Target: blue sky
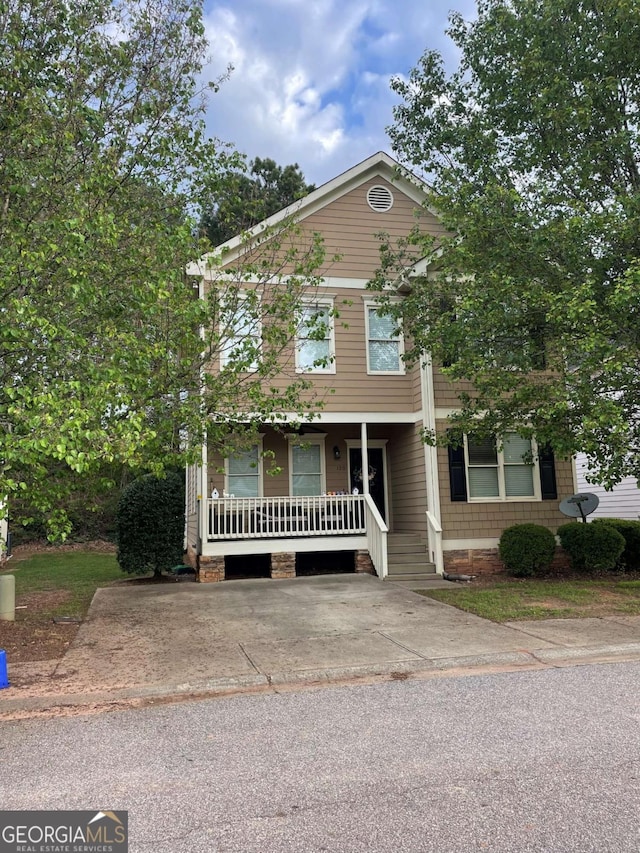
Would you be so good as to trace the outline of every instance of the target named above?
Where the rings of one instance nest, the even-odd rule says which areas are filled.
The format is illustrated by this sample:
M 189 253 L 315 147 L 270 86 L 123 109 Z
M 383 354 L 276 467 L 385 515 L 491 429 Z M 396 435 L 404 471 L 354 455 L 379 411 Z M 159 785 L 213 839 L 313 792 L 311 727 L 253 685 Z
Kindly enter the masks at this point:
M 250 157 L 273 157 L 281 166 L 297 161 L 309 182 L 323 183 L 378 150 L 391 151 L 385 129 L 392 121 L 392 108 L 396 100 L 388 85 L 392 76 L 406 76 L 427 48 L 441 51 L 452 68 L 456 62 L 455 50 L 445 33 L 451 8 L 472 19 L 475 15 L 476 0 L 205 0 L 205 21 L 212 59 L 206 69 L 209 80 L 218 77 L 230 63 L 235 70 L 210 101 L 206 123 L 211 134 L 233 144 Z

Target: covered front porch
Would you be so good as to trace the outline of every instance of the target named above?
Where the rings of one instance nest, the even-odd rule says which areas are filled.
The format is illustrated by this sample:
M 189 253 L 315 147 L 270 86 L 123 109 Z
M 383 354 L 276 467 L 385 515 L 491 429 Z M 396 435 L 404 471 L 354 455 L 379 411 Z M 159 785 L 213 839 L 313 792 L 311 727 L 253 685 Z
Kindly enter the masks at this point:
M 427 545 L 430 535 L 426 501 L 424 444 L 420 441 L 419 426 L 412 417 L 411 422 L 314 422 L 295 433 L 264 426 L 257 446 L 229 458 L 211 449 L 204 449 L 197 503 L 197 537 L 191 523 L 187 545 L 196 544 L 201 580 L 223 579 L 225 557 L 271 555 L 271 577 L 288 577 L 295 573 L 296 554 L 319 552 L 353 552 L 355 570 L 374 571 L 381 579 L 386 577 L 389 569 L 387 539 L 389 531 L 410 536 L 422 545 L 425 562 L 429 560 Z

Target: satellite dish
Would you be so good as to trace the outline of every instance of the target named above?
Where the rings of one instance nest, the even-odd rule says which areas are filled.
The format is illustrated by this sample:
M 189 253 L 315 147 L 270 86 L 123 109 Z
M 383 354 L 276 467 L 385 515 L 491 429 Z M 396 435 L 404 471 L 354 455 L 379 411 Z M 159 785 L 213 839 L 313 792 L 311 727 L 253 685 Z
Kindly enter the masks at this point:
M 599 500 L 598 496 L 592 493 L 579 493 L 563 500 L 559 506 L 560 511 L 567 516 L 575 518 L 582 518 L 583 522 L 586 522 L 586 516 L 595 511 L 599 504 Z

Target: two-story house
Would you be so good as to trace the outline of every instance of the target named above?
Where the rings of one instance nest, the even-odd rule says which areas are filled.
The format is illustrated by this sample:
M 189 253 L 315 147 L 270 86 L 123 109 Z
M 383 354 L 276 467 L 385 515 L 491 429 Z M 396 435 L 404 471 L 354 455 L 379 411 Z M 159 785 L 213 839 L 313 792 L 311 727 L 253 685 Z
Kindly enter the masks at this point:
M 375 571 L 380 578 L 402 576 L 413 580 L 451 568 L 475 572 L 499 567 L 496 546 L 503 528 L 519 522 L 538 522 L 554 530 L 565 521 L 558 508 L 559 500 L 575 491 L 571 462 L 558 462 L 518 435 L 504 436 L 498 450 L 491 441 L 475 442 L 471 436 L 457 449 L 428 447 L 421 439 L 422 429 L 445 430 L 447 416 L 457 405 L 456 390 L 429 360 L 408 369 L 403 361 L 403 341 L 392 321 L 380 311 L 367 285 L 379 265 L 379 234 L 384 231 L 393 239 L 408 235 L 418 216 L 422 227 L 434 233 L 443 233 L 436 215 L 425 209 L 422 185 L 382 152 L 376 154 L 319 188 L 294 206 L 266 220 L 270 225 L 293 213 L 304 228 L 322 234 L 331 263 L 307 310 L 322 317 L 326 335 L 305 337 L 304 316 L 294 348 L 296 363 L 318 389 L 331 389 L 322 409 L 309 424 L 289 433 L 265 425 L 255 446 L 227 459 L 205 447 L 201 464 L 187 470 L 187 551 L 201 581 L 221 580 L 234 559 L 260 555 L 271 577 L 291 577 L 312 554 L 334 553 L 336 561 L 360 571 Z M 240 237 L 225 244 L 225 263 L 232 263 L 243 242 Z M 214 280 L 205 257 L 188 272 Z M 262 455 L 268 451 L 279 473 L 267 475 Z M 424 264 L 417 264 L 421 274 L 429 274 Z

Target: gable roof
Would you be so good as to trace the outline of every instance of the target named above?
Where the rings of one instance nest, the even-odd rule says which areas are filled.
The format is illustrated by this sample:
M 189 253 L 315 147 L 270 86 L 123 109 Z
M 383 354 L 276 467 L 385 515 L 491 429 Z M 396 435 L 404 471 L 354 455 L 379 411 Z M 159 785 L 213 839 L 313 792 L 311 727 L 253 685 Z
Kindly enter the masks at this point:
M 419 206 L 424 205 L 426 184 L 384 152 L 379 151 L 319 187 L 308 195 L 270 216 L 246 231 L 228 240 L 187 267 L 187 274 L 203 276 L 210 267 L 208 259 L 224 253 L 225 263 L 234 260 L 252 237 L 258 237 L 262 233 L 291 217 L 299 222 L 366 182 L 375 177 L 380 177 L 395 185 L 406 195 Z

